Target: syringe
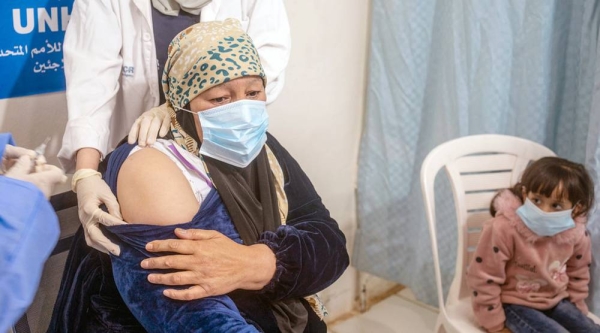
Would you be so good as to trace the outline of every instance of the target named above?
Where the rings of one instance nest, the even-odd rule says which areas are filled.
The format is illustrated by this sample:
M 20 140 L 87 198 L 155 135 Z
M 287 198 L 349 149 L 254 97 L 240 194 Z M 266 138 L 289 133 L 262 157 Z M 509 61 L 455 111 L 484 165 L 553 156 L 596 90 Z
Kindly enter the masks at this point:
M 35 171 L 39 171 L 42 167 L 42 166 L 46 164 L 46 160 L 44 155 L 48 143 L 50 142 L 51 138 L 49 135 L 44 141 L 44 142 L 34 149 L 35 154 L 36 153 L 34 169 Z
M 49 135 L 44 141 L 44 142 L 34 149 L 34 151 L 36 154 L 36 158 L 37 158 L 44 155 L 48 143 L 50 142 L 51 138 Z

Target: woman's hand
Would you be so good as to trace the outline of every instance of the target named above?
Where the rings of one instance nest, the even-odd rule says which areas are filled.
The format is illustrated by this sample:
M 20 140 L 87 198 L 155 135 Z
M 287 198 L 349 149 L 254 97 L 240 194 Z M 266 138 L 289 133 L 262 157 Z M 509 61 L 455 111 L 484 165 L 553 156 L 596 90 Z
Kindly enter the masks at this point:
M 55 166 L 47 164 L 41 165 L 35 168 L 35 161 L 28 155 L 23 155 L 16 160 L 17 161 L 11 168 L 7 170 L 4 176 L 23 181 L 29 182 L 36 186 L 44 195 L 48 199 L 51 195 L 56 185 L 60 183 L 64 183 L 67 179 L 62 169 Z
M 118 202 L 108 185 L 101 177 L 100 173 L 93 169 L 80 169 L 73 175 L 72 182 L 72 190 L 77 193 L 78 205 L 78 214 L 83 227 L 85 238 L 87 245 L 105 253 L 109 252 L 116 256 L 120 256 L 120 247 L 112 242 L 105 236 L 100 228 L 100 224 L 107 226 L 120 225 L 127 223 L 122 220 Z M 103 203 L 107 208 L 109 213 L 104 212 L 100 207 Z
M 168 132 L 170 128 L 170 117 L 166 103 L 147 111 L 137 118 L 130 130 L 128 137 L 128 143 L 133 144 L 137 142 L 140 147 L 151 146 L 156 141 L 157 137 L 164 137 Z
M 159 240 L 148 243 L 146 249 L 150 252 L 166 252 L 177 253 L 143 260 L 141 266 L 146 269 L 173 269 L 179 271 L 174 273 L 160 274 L 149 274 L 148 279 L 150 283 L 176 286 L 187 285 L 193 285 L 189 288 L 181 290 L 167 289 L 162 293 L 167 297 L 178 300 L 191 300 L 203 298 L 209 296 L 223 295 L 237 289 L 259 290 L 269 283 L 275 273 L 276 263 L 275 255 L 266 245 L 258 244 L 250 246 L 240 245 L 217 231 L 195 229 L 185 230 L 177 228 L 174 233 L 181 239 L 171 240 Z

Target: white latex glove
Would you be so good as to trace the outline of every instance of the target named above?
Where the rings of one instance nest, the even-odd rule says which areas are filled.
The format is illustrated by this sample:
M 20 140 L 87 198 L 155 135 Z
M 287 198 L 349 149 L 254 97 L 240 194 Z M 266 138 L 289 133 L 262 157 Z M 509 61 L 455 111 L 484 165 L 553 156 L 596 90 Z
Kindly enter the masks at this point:
M 166 135 L 170 128 L 170 116 L 165 103 L 161 105 L 153 108 L 145 112 L 139 117 L 135 121 L 128 135 L 128 143 L 133 144 L 137 141 L 139 146 L 144 147 L 147 145 L 152 145 L 156 140 L 158 136 L 162 137 Z
M 36 153 L 32 150 L 8 144 L 5 147 L 4 153 L 3 157 L 7 159 L 16 159 L 22 156 L 26 155 L 31 157 L 31 159 L 35 159 L 36 155 Z
M 83 227 L 87 245 L 105 253 L 109 252 L 117 256 L 121 255 L 119 246 L 111 242 L 102 232 L 99 226 L 101 224 L 106 226 L 121 225 L 126 223 L 122 219 L 118 202 L 105 181 L 101 179 L 100 173 L 91 169 L 80 169 L 73 175 L 72 187 L 73 191 L 77 193 L 78 203 L 78 214 Z M 103 204 L 108 208 L 109 213 L 104 212 L 99 206 Z
M 18 158 L 22 156 L 28 156 L 36 161 L 36 165 L 42 165 L 46 163 L 45 157 L 42 155 L 37 156 L 37 154 L 32 150 L 8 144 L 5 147 L 4 154 L 2 157 L 2 171 L 4 172 L 12 167 L 16 163 Z
M 4 175 L 8 177 L 32 183 L 42 191 L 46 198 L 49 198 L 53 191 L 55 185 L 66 182 L 67 178 L 61 169 L 53 165 L 45 164 L 35 167 L 35 162 L 27 153 L 18 158 L 14 164 Z M 35 169 L 35 172 L 30 172 Z

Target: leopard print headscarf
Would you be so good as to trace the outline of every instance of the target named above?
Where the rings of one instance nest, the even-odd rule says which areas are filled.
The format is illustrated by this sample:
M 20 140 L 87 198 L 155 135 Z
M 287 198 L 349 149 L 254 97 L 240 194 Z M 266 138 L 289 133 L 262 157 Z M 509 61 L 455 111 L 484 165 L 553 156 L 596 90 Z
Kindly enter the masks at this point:
M 261 76 L 266 87 L 266 77 L 260 63 L 259 55 L 250 37 L 242 30 L 240 22 L 235 19 L 227 19 L 223 21 L 202 22 L 194 25 L 179 33 L 170 44 L 168 50 L 168 56 L 162 78 L 162 83 L 167 103 L 162 106 L 167 108 L 171 117 L 171 131 L 176 142 L 194 154 L 198 154 L 198 143 L 182 129 L 175 116 L 175 109 L 183 108 L 192 100 L 203 92 L 213 87 L 237 78 L 248 76 Z

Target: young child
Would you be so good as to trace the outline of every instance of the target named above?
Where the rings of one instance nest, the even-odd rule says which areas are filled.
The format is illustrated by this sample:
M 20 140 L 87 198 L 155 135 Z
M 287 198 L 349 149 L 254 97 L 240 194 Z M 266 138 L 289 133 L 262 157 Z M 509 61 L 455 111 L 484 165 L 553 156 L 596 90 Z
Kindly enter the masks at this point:
M 600 332 L 600 327 L 587 318 L 588 309 L 584 301 L 588 295 L 588 285 L 590 278 L 589 268 L 592 259 L 590 235 L 585 226 L 587 215 L 594 201 L 594 189 L 592 181 L 584 166 L 558 157 L 545 157 L 531 164 L 524 172 L 519 183 L 513 188 L 500 191 L 493 200 L 490 210 L 494 218 L 484 224 L 479 244 L 467 272 L 467 282 L 472 291 L 472 306 L 479 324 L 488 332 L 510 331 L 514 333 L 527 332 Z

